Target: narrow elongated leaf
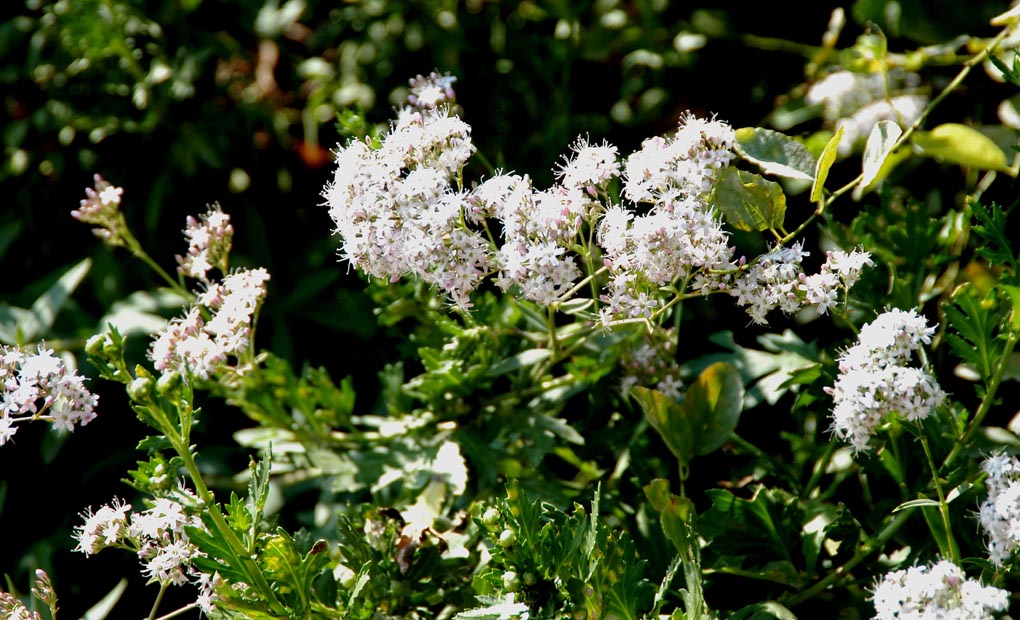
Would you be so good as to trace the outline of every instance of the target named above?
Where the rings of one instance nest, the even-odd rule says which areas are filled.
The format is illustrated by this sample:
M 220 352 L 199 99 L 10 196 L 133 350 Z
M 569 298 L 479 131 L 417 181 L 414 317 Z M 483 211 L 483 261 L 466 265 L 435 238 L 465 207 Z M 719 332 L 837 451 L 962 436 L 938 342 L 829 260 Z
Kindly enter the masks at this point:
M 904 502 L 894 508 L 892 512 L 896 512 L 912 508 L 921 507 L 930 507 L 935 506 L 936 508 L 939 504 L 937 501 L 926 498 L 921 498 Z
M 754 127 L 746 127 L 735 131 L 735 150 L 744 158 L 758 165 L 764 173 L 802 180 L 813 180 L 815 176 L 815 159 L 803 144 L 779 132 L 767 129 Z
M 21 326 L 24 339 L 28 341 L 34 341 L 53 326 L 57 316 L 71 294 L 78 286 L 91 268 L 91 259 L 86 258 L 70 268 L 31 305 L 31 316 L 25 316 L 25 320 Z
M 838 147 L 842 139 L 844 131 L 844 127 L 840 126 L 835 133 L 826 144 L 818 160 L 814 173 L 814 181 L 811 188 L 810 197 L 811 202 L 817 202 L 822 199 L 825 181 L 838 153 Z
M 740 230 L 758 232 L 782 227 L 785 219 L 786 197 L 779 185 L 756 174 L 739 170 L 731 167 L 724 171 L 714 191 L 714 202 L 728 223 Z
M 994 170 L 1008 172 L 1009 168 L 1006 154 L 993 140 L 976 129 L 957 123 L 948 123 L 939 126 L 928 132 L 916 132 L 912 138 L 914 144 L 921 149 L 922 154 L 945 162 L 987 170 Z
M 863 159 L 863 176 L 859 184 L 859 188 L 866 188 L 877 178 L 884 162 L 891 152 L 895 143 L 903 133 L 900 127 L 894 122 L 885 120 L 877 123 L 869 135 L 865 148 Z
M 530 349 L 498 361 L 489 368 L 486 374 L 490 376 L 496 376 L 534 365 L 548 358 L 551 354 L 550 349 Z

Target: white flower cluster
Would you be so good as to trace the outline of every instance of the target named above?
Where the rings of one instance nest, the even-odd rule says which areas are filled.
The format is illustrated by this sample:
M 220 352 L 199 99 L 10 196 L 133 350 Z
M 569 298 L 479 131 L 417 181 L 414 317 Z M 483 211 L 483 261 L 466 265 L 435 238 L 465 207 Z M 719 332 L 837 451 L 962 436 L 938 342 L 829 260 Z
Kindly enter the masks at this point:
M 210 576 L 199 571 L 193 564 L 193 558 L 203 555 L 188 537 L 184 527 L 204 528 L 198 516 L 188 515 L 182 504 L 170 498 L 160 497 L 154 500 L 150 509 L 139 512 L 130 513 L 132 506 L 115 498 L 111 504 L 101 506 L 94 514 L 90 508 L 81 514 L 85 523 L 75 527 L 73 536 L 78 542 L 75 550 L 89 556 L 109 547 L 125 548 L 136 552 L 143 565 L 143 574 L 151 581 L 166 585 L 181 585 L 191 582 L 200 587 L 199 603 L 207 614 L 215 600 L 213 589 L 219 582 L 218 575 Z M 196 498 L 182 490 L 191 500 Z
M 36 353 L 30 354 L 20 349 L 0 346 L 0 382 L 3 388 L 3 396 L 0 402 L 0 447 L 14 436 L 19 422 L 40 419 L 52 422 L 54 428 L 73 432 L 75 425 L 86 425 L 96 417 L 95 408 L 98 403 L 98 396 L 91 393 L 84 385 L 84 377 L 75 374 L 52 350 L 39 346 Z
M 989 495 L 979 508 L 979 520 L 987 536 L 987 547 L 991 562 L 998 567 L 1011 558 L 1020 546 L 1020 461 L 1014 456 L 996 455 L 990 457 L 983 462 L 982 469 L 987 475 L 985 482 Z
M 730 290 L 738 305 L 745 306 L 750 317 L 756 324 L 767 324 L 766 314 L 770 311 L 777 308 L 787 314 L 793 314 L 805 306 L 813 306 L 821 315 L 837 305 L 839 290 L 848 290 L 856 283 L 863 268 L 873 264 L 867 252 L 853 251 L 849 253 L 842 251 L 831 251 L 827 253 L 827 260 L 818 273 L 809 276 L 802 271 L 801 262 L 809 253 L 803 251 L 803 241 L 788 247 L 778 247 L 758 258 L 742 275 Z
M 227 364 L 231 356 L 240 357 L 250 348 L 255 312 L 267 293 L 266 286 L 270 276 L 264 268 L 249 270 L 241 270 L 228 275 L 219 283 L 211 283 L 204 293 L 200 294 L 196 305 L 190 308 L 184 316 L 172 319 L 164 331 L 154 339 L 148 356 L 158 371 L 190 372 L 195 377 L 206 380 L 218 369 Z
M 876 610 L 875 620 L 931 620 L 942 619 L 965 620 L 990 620 L 996 612 L 1006 611 L 1009 604 L 1009 593 L 1005 590 L 984 585 L 978 580 L 968 579 L 960 567 L 947 560 L 942 560 L 932 565 L 917 566 L 887 573 L 873 591 L 873 600 Z
M 470 307 L 469 295 L 492 266 L 488 243 L 483 236 L 467 227 L 463 221 L 468 194 L 452 187 L 464 164 L 474 151 L 470 136 L 470 127 L 444 107 L 423 107 L 402 109 L 395 123 L 376 148 L 370 141 L 356 141 L 338 151 L 335 177 L 325 190 L 330 214 L 342 239 L 341 257 L 369 275 L 395 280 L 406 275 L 417 276 L 447 292 L 458 306 Z
M 896 71 L 885 73 L 859 73 L 847 71 L 836 71 L 826 76 L 811 86 L 805 98 L 807 103 L 812 105 L 819 104 L 823 105 L 823 117 L 837 129 L 841 127 L 845 130 L 839 146 L 839 154 L 843 156 L 849 155 L 855 147 L 865 141 L 873 127 L 881 120 L 891 120 L 905 127 L 917 120 L 927 103 L 927 97 L 914 93 L 920 81 L 918 74 Z M 895 94 L 890 92 L 890 85 L 895 87 Z
M 844 351 L 839 360 L 839 376 L 834 386 L 825 390 L 834 397 L 832 429 L 836 436 L 849 442 L 857 452 L 866 451 L 870 439 L 887 416 L 896 414 L 910 421 L 923 420 L 945 400 L 945 394 L 934 378 L 921 369 L 908 366 L 913 353 L 924 344 L 929 344 L 935 328 L 928 326 L 925 318 L 912 311 L 894 309 L 884 313 L 861 329 L 857 344 Z
M 123 217 L 119 209 L 123 192 L 121 187 L 114 186 L 97 174 L 94 177 L 94 188 L 86 188 L 86 198 L 81 200 L 79 209 L 71 211 L 72 217 L 84 223 L 95 225 L 94 233 L 110 246 L 121 246 L 125 244 L 122 235 L 124 226 Z
M 184 276 L 208 282 L 208 272 L 216 267 L 225 273 L 227 260 L 232 245 L 233 228 L 230 222 L 230 216 L 222 211 L 218 205 L 212 205 L 204 215 L 198 220 L 188 215 L 184 234 L 189 243 L 189 248 L 186 256 L 177 256 L 178 270 Z

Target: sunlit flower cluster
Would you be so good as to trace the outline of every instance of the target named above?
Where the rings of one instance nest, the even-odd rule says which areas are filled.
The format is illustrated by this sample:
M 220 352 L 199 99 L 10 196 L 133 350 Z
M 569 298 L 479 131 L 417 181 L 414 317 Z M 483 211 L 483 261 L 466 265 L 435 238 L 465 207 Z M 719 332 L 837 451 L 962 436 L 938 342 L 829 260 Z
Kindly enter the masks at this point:
M 229 274 L 220 283 L 211 283 L 184 316 L 172 319 L 164 330 L 154 339 L 148 355 L 157 370 L 164 372 L 171 370 L 190 373 L 195 377 L 205 380 L 230 361 L 231 357 L 241 358 L 250 350 L 254 320 L 257 308 L 265 297 L 270 276 L 265 269 L 242 270 Z
M 84 523 L 75 527 L 73 536 L 79 542 L 74 549 L 89 556 L 109 547 L 128 549 L 136 553 L 143 566 L 143 575 L 152 581 L 167 585 L 181 585 L 192 582 L 200 588 L 199 602 L 207 612 L 215 600 L 213 589 L 219 582 L 218 576 L 204 574 L 193 565 L 193 559 L 203 555 L 190 540 L 185 527 L 204 528 L 198 516 L 190 515 L 182 503 L 166 497 L 157 497 L 151 503 L 151 508 L 138 512 L 131 512 L 132 506 L 115 499 L 109 504 L 101 506 L 94 514 L 91 508 L 82 513 Z M 181 490 L 192 501 L 198 501 L 189 492 Z
M 826 262 L 816 274 L 808 275 L 803 272 L 801 262 L 809 253 L 804 251 L 802 241 L 791 246 L 778 247 L 759 257 L 737 280 L 729 292 L 735 297 L 738 305 L 745 306 L 752 321 L 758 324 L 767 324 L 767 313 L 777 308 L 786 314 L 793 314 L 805 307 L 814 307 L 817 312 L 824 314 L 837 305 L 840 291 L 847 291 L 856 283 L 863 268 L 873 264 L 867 252 L 853 251 L 849 253 L 842 251 L 828 251 Z
M 881 120 L 895 121 L 902 126 L 913 124 L 927 104 L 928 98 L 915 92 L 920 80 L 917 74 L 900 71 L 861 73 L 846 71 L 836 71 L 826 76 L 811 86 L 805 98 L 809 105 L 823 105 L 823 117 L 837 129 L 843 127 L 844 133 L 839 145 L 839 153 L 844 156 L 849 155 L 855 147 L 863 143 L 874 126 Z
M 861 329 L 857 343 L 845 351 L 839 358 L 839 375 L 834 386 L 825 390 L 833 395 L 834 402 L 832 430 L 838 438 L 849 442 L 856 451 L 866 451 L 870 439 L 888 416 L 895 414 L 909 421 L 923 420 L 945 400 L 945 394 L 934 378 L 922 369 L 909 366 L 913 352 L 930 343 L 935 328 L 928 326 L 925 318 L 912 311 L 894 309 L 884 313 Z
M 1007 611 L 1009 603 L 1009 593 L 1005 590 L 984 585 L 978 580 L 968 579 L 960 567 L 947 560 L 942 560 L 932 565 L 922 565 L 887 573 L 874 589 L 872 598 L 876 609 L 875 620 L 933 620 L 937 619 L 970 620 L 990 620 L 998 612 Z
M 453 85 L 456 81 L 456 77 L 447 74 L 441 75 L 436 72 L 432 72 L 427 76 L 417 76 L 409 81 L 410 92 L 407 98 L 409 105 L 421 109 L 429 109 L 438 107 L 442 105 L 453 105 L 456 97 Z
M 436 108 L 403 108 L 395 123 L 376 148 L 371 142 L 357 141 L 338 151 L 336 174 L 325 192 L 330 214 L 342 239 L 340 255 L 353 266 L 372 276 L 395 280 L 406 275 L 419 277 L 447 292 L 458 306 L 470 307 L 469 294 L 491 268 L 492 260 L 488 243 L 483 236 L 464 225 L 463 213 L 467 204 L 467 193 L 453 187 L 463 165 L 474 151 L 468 125 L 441 106 Z
M 94 188 L 86 188 L 86 198 L 81 200 L 79 209 L 73 210 L 70 215 L 81 222 L 94 225 L 93 233 L 110 246 L 123 246 L 125 242 L 123 236 L 126 226 L 119 208 L 123 192 L 121 187 L 114 186 L 97 174 L 94 177 Z
M 229 215 L 223 212 L 217 204 L 209 207 L 208 211 L 197 220 L 189 214 L 184 234 L 190 245 L 187 254 L 183 256 L 177 256 L 178 270 L 184 276 L 208 282 L 208 272 L 216 267 L 225 272 L 232 241 L 233 231 Z
M 98 396 L 91 393 L 84 385 L 84 377 L 78 375 L 60 358 L 55 356 L 53 350 L 39 346 L 35 353 L 29 353 L 19 348 L 0 347 L 0 383 L 4 389 L 0 406 L 0 447 L 10 440 L 18 430 L 16 424 L 30 420 L 45 420 L 51 422 L 55 429 L 73 431 L 76 425 L 84 426 L 96 417 L 95 408 L 98 402 Z
M 990 457 L 983 462 L 982 469 L 987 475 L 985 482 L 988 493 L 987 497 L 979 508 L 979 519 L 987 537 L 987 547 L 991 562 L 1000 568 L 1020 547 L 1020 461 L 1014 456 L 996 455 Z

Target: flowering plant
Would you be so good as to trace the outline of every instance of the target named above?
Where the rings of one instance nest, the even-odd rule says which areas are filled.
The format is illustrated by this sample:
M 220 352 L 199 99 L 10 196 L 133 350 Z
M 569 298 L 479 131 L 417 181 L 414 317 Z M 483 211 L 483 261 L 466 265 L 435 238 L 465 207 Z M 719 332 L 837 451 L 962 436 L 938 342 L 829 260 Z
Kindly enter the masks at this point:
M 1017 176 L 1003 149 L 976 129 L 952 122 L 924 131 L 924 120 L 984 60 L 1020 86 L 1020 69 L 994 56 L 1015 43 L 1020 10 L 993 19 L 998 35 L 974 43 L 957 76 L 929 100 L 916 72 L 944 50 L 918 49 L 910 65 L 886 49 L 881 35 L 863 35 L 840 65 L 806 85 L 803 99 L 826 123 L 814 145 L 761 126 L 735 129 L 722 119 L 683 113 L 670 133 L 645 140 L 629 155 L 607 142 L 577 137 L 543 189 L 528 173 L 496 169 L 476 149 L 450 74 L 416 77 L 391 124 L 375 127 L 353 112 L 341 119 L 346 134 L 322 193 L 344 267 L 359 272 L 384 324 L 404 329 L 403 356 L 381 370 L 375 403 L 356 402 L 353 380 L 334 381 L 327 368 L 296 367 L 257 344 L 257 325 L 274 283 L 267 267 L 231 267 L 235 222 L 220 205 L 187 219 L 175 276 L 143 248 L 124 215 L 133 193 L 97 175 L 72 217 L 90 225 L 108 247 L 136 256 L 164 285 L 176 313 L 147 335 L 144 354 L 130 346 L 137 337 L 110 320 L 82 346 L 99 379 L 123 386 L 127 406 L 146 428 L 136 468 L 127 473 L 132 496 L 83 507 L 73 534 L 75 550 L 87 556 L 126 549 L 140 561 L 142 578 L 158 588 L 148 618 L 194 613 L 216 618 L 725 618 L 811 618 L 828 609 L 873 618 L 1005 617 L 1016 597 L 1020 512 L 1019 430 L 998 411 L 1020 333 L 1020 257 L 1007 232 L 1007 209 L 981 201 L 1000 175 Z M 61 432 L 105 419 L 98 400 L 71 364 L 38 340 L 38 312 L 23 311 L 17 341 L 1 349 L 0 447 L 12 442 L 23 421 L 45 421 Z M 918 202 L 895 184 L 896 174 L 914 165 L 962 167 L 984 175 L 946 210 Z M 202 428 L 217 403 L 241 411 L 253 425 L 232 434 L 251 460 L 229 480 L 210 474 Z M 40 617 L 35 600 L 57 616 L 57 590 L 41 570 L 28 597 L 0 593 L 0 610 L 9 618 Z M 794 328 L 761 333 L 756 344 L 722 330 L 707 337 L 716 347 L 701 356 L 687 353 L 715 314 L 764 331 L 773 320 Z M 68 272 L 40 308 L 67 299 L 88 265 Z M 824 45 L 832 52 L 841 22 L 836 12 Z M 172 607 L 177 587 L 191 585 L 185 603 Z M 852 197 L 870 206 L 843 214 Z M 989 277 L 969 279 L 961 262 Z M 294 507 L 311 496 L 311 512 Z

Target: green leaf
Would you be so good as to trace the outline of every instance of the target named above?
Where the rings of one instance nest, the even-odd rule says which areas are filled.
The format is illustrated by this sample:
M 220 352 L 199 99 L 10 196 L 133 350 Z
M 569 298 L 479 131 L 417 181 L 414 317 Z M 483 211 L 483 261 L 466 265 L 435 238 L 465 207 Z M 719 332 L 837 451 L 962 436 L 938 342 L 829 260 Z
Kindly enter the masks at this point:
M 841 141 L 844 131 L 844 126 L 841 125 L 826 144 L 818 160 L 814 173 L 814 179 L 810 194 L 810 202 L 820 202 L 823 196 L 824 185 L 829 173 L 838 153 L 838 147 Z
M 814 179 L 816 163 L 812 155 L 803 144 L 779 132 L 762 128 L 746 127 L 735 130 L 735 150 L 744 158 L 756 164 L 766 173 L 785 177 L 810 181 Z
M 884 120 L 878 122 L 872 130 L 867 140 L 863 157 L 863 175 L 858 187 L 862 189 L 871 185 L 878 177 L 887 158 L 892 151 L 894 145 L 902 134 L 901 128 L 893 121 Z
M 91 258 L 86 258 L 68 269 L 37 299 L 33 303 L 30 309 L 30 314 L 20 315 L 20 326 L 23 339 L 27 342 L 33 342 L 52 327 L 58 314 L 71 294 L 78 286 L 91 268 Z
M 660 513 L 660 523 L 666 538 L 672 542 L 678 551 L 685 554 L 696 538 L 692 524 L 696 516 L 696 508 L 690 499 L 672 494 L 669 489 L 669 482 L 664 479 L 655 479 L 643 488 L 645 494 L 653 508 Z
M 945 162 L 987 170 L 1010 172 L 1006 154 L 992 139 L 974 128 L 956 123 L 946 123 L 927 132 L 917 131 L 912 137 L 913 144 L 921 149 L 921 154 Z
M 797 616 L 792 613 L 788 608 L 775 601 L 765 601 L 742 608 L 731 616 L 731 620 L 766 620 L 770 619 L 783 620 L 797 620 Z
M 551 354 L 551 350 L 547 349 L 530 349 L 501 360 L 492 365 L 485 373 L 489 376 L 496 376 L 508 373 L 523 368 L 532 366 L 548 358 Z
M 1002 346 L 1001 341 L 996 339 L 995 334 L 998 323 L 998 305 L 994 288 L 983 296 L 972 283 L 964 283 L 955 290 L 951 298 L 951 303 L 942 304 L 943 311 L 948 320 L 948 328 L 945 336 L 953 350 L 961 360 L 974 366 L 977 370 L 983 382 L 987 382 L 991 377 Z
M 735 429 L 743 407 L 744 387 L 739 373 L 730 363 L 718 362 L 705 369 L 688 389 L 684 404 L 684 410 L 693 430 L 695 453 L 699 455 L 709 454 L 723 445 Z
M 785 219 L 786 197 L 779 185 L 756 174 L 730 167 L 725 169 L 714 190 L 713 201 L 728 223 L 738 230 L 758 232 L 782 227 Z
M 682 468 L 686 468 L 689 464 L 694 455 L 694 439 L 692 430 L 686 417 L 684 409 L 672 398 L 660 392 L 640 386 L 631 389 L 642 409 L 646 418 L 664 440 L 667 446 L 678 460 Z
M 981 238 L 982 242 L 976 245 L 976 251 L 978 255 L 988 260 L 991 266 L 1009 266 L 1015 276 L 1019 270 L 1017 256 L 1013 248 L 1006 227 L 1006 215 L 1000 205 L 993 203 L 989 209 L 980 204 L 973 204 L 972 213 L 977 222 L 972 227 L 972 231 Z
M 894 513 L 903 510 L 919 507 L 937 507 L 940 502 L 926 498 L 917 499 L 904 502 L 897 506 L 891 511 Z

